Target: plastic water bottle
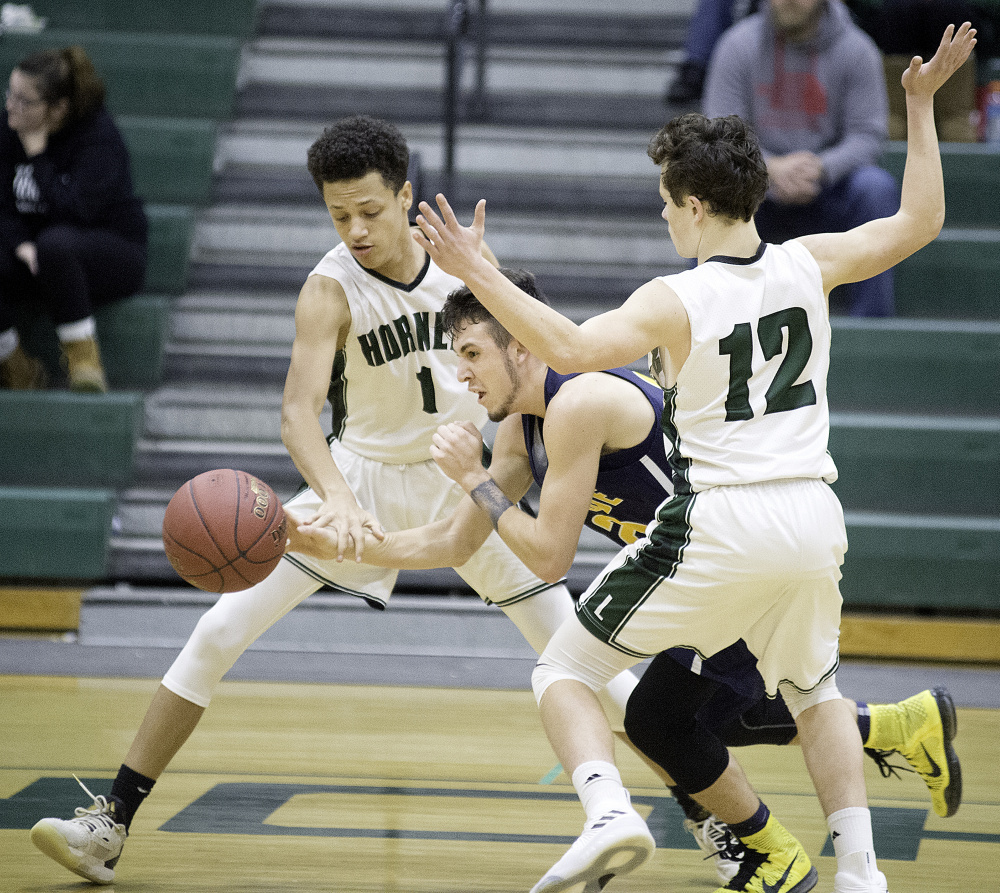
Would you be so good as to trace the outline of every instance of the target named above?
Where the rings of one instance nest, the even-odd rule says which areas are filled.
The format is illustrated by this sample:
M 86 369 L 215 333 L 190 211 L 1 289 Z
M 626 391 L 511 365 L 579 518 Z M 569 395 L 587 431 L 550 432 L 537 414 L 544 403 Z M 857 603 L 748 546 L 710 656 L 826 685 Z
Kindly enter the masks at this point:
M 984 108 L 984 142 L 1000 149 L 1000 80 L 993 80 L 987 84 Z

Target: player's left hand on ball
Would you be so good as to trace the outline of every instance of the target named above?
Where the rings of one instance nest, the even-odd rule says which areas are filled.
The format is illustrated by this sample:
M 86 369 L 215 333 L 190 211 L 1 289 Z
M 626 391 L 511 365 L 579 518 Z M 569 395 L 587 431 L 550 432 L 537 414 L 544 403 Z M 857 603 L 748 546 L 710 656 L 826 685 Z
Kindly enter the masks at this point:
M 337 550 L 337 538 L 334 532 L 328 528 L 314 527 L 292 521 L 287 527 L 286 554 L 295 553 L 326 560 L 336 559 Z
M 299 532 L 309 535 L 314 528 L 326 530 L 330 538 L 336 540 L 336 551 L 334 555 L 316 556 L 333 558 L 339 562 L 344 560 L 345 555 L 350 551 L 354 552 L 355 561 L 362 562 L 366 535 L 374 536 L 378 540 L 384 539 L 384 530 L 377 520 L 352 499 L 342 498 L 331 498 L 323 503 L 318 511 L 299 525 Z

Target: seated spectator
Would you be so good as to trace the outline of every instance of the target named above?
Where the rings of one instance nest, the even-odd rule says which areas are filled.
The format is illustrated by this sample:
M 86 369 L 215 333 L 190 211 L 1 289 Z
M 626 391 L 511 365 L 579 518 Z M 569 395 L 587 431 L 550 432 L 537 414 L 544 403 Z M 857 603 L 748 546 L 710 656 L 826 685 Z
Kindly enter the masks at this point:
M 142 288 L 146 264 L 147 221 L 141 204 L 133 192 L 128 151 L 104 104 L 104 87 L 82 47 L 39 51 L 22 60 L 10 74 L 5 113 L 0 120 L 0 387 L 20 389 L 44 387 L 46 375 L 42 363 L 22 349 L 15 323 L 17 304 L 50 316 L 56 328 L 71 390 L 105 392 L 107 385 L 96 337 L 94 308 L 132 295 Z
M 873 40 L 854 23 L 842 0 L 769 0 L 755 13 L 730 28 L 718 42 L 710 62 L 703 104 L 708 117 L 736 114 L 753 124 L 763 148 L 771 182 L 768 194 L 756 217 L 758 229 L 764 241 L 778 243 L 809 233 L 847 230 L 869 220 L 893 215 L 899 208 L 899 186 L 888 172 L 876 166 L 887 136 L 887 100 L 881 55 Z M 895 310 L 892 270 L 848 288 L 845 309 L 856 316 L 891 316 Z
M 701 99 L 707 70 L 712 51 L 719 38 L 733 24 L 735 0 L 699 0 L 687 29 L 684 47 L 684 58 L 673 81 L 664 96 L 665 102 L 685 105 L 696 103 Z
M 666 104 L 690 105 L 697 104 L 701 99 L 711 54 L 719 38 L 736 20 L 757 11 L 760 0 L 698 0 L 687 29 L 684 46 L 684 57 L 673 80 L 668 86 L 663 98 Z

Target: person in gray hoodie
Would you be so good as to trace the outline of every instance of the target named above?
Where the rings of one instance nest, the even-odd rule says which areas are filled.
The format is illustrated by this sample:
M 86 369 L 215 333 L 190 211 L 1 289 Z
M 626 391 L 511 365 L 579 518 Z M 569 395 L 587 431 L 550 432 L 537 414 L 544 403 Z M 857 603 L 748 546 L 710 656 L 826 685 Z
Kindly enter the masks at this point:
M 888 106 L 881 56 L 875 44 L 853 21 L 842 0 L 767 0 L 759 12 L 742 20 L 725 33 L 712 53 L 703 102 L 705 115 L 711 118 L 735 113 L 752 125 L 763 148 L 769 176 L 769 191 L 755 219 L 763 240 L 778 243 L 810 233 L 845 231 L 870 220 L 891 216 L 899 209 L 899 189 L 894 177 L 876 164 L 887 139 Z M 895 310 L 892 270 L 846 288 L 845 303 L 838 308 L 857 316 L 891 316 Z

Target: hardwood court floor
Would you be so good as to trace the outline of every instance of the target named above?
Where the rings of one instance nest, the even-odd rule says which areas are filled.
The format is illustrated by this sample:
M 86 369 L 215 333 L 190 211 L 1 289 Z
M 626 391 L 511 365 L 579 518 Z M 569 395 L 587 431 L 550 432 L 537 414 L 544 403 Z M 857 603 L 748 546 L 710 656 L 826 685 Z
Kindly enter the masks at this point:
M 116 890 L 140 893 L 334 891 L 354 893 L 525 893 L 579 833 L 583 815 L 566 775 L 560 773 L 541 730 L 532 696 L 528 691 L 510 691 L 226 682 L 192 737 L 139 813 L 117 871 Z M 42 815 L 68 816 L 86 800 L 70 776 L 75 772 L 100 794 L 108 787 L 155 688 L 153 681 L 0 676 L 0 892 L 13 893 L 94 889 L 33 849 L 26 830 Z M 1000 854 L 1000 787 L 996 765 L 1000 712 L 960 709 L 958 747 L 965 776 L 965 800 L 955 818 L 936 817 L 918 777 L 884 780 L 870 766 L 869 791 L 875 817 L 877 847 L 893 893 L 997 890 L 996 862 Z M 622 773 L 640 810 L 648 814 L 660 847 L 650 864 L 608 886 L 609 893 L 666 893 L 713 890 L 719 885 L 680 824 L 680 814 L 652 774 L 632 754 L 620 749 Z M 801 839 L 821 873 L 817 893 L 831 891 L 835 860 L 823 854 L 827 831 L 797 748 L 741 749 L 740 760 L 774 812 Z

